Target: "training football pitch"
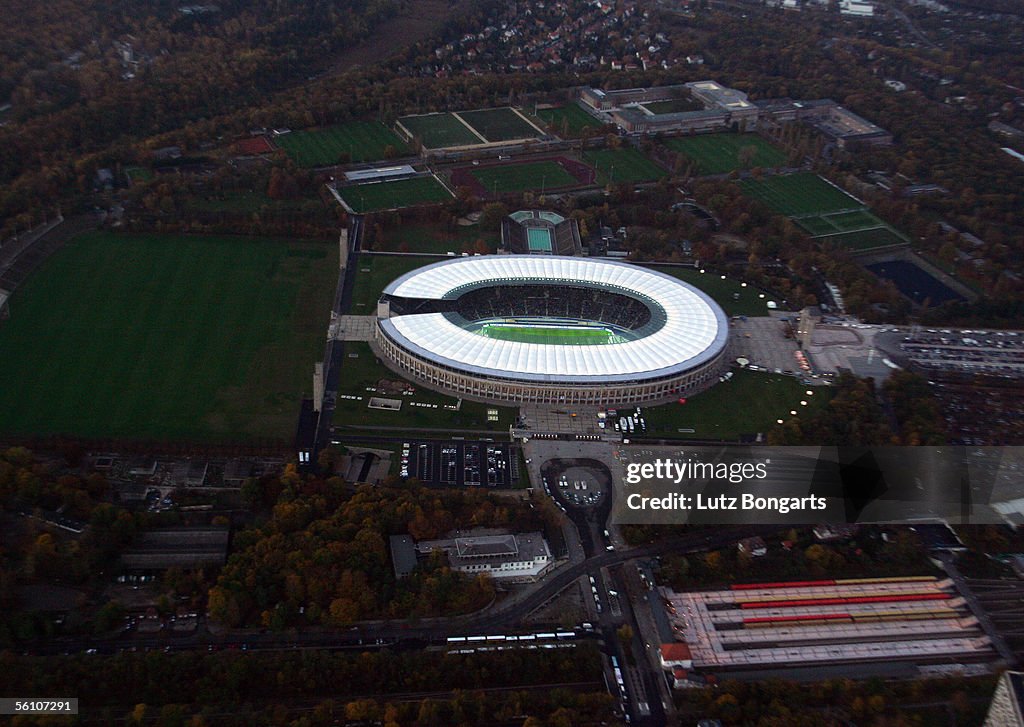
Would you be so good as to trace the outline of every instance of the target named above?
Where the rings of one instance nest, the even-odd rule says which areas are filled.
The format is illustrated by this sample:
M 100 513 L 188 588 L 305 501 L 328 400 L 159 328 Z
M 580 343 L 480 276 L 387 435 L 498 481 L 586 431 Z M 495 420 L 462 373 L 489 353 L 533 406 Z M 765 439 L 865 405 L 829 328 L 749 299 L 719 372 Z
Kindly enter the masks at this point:
M 469 128 L 452 113 L 436 113 L 424 115 L 409 116 L 398 119 L 398 123 L 422 143 L 425 148 L 431 149 L 482 144 L 483 140 Z
M 293 435 L 302 394 L 310 392 L 312 366 L 321 354 L 336 279 L 337 245 L 258 238 L 167 235 L 117 235 L 98 231 L 76 238 L 33 274 L 11 299 L 11 318 L 0 323 L 0 432 L 10 435 L 69 435 L 90 438 L 224 442 L 252 441 L 267 438 L 286 442 Z
M 498 324 L 485 324 L 478 330 L 482 335 L 495 339 L 524 343 L 537 343 L 555 345 L 598 345 L 619 342 L 621 338 L 607 328 L 595 327 L 574 327 Z
M 584 159 L 596 169 L 598 180 L 603 184 L 644 182 L 655 181 L 663 177 L 667 176 L 667 172 L 636 149 L 629 147 L 616 149 L 604 149 L 585 152 Z
M 756 134 L 748 133 L 718 133 L 667 139 L 664 143 L 667 148 L 682 154 L 694 162 L 697 174 L 704 175 L 723 174 L 745 168 L 760 167 L 776 167 L 786 163 L 786 156 L 784 152 Z M 747 148 L 753 149 L 749 160 L 743 160 Z
M 585 128 L 601 129 L 602 124 L 578 105 L 574 103 L 568 105 L 537 110 L 537 116 L 559 136 L 578 137 Z
M 470 173 L 486 191 L 492 193 L 502 193 L 532 190 L 546 190 L 577 185 L 579 181 L 555 161 L 540 161 L 520 164 L 511 164 L 474 168 Z
M 542 134 L 537 129 L 510 107 L 459 112 L 458 116 L 470 125 L 489 142 L 497 142 L 522 139 L 535 138 Z
M 761 180 L 748 179 L 739 182 L 744 193 L 763 202 L 777 213 L 793 217 L 803 215 L 818 215 L 845 210 L 862 209 L 864 205 L 852 196 L 813 173 L 803 172 L 795 174 L 766 177 Z
M 362 213 L 408 207 L 419 205 L 444 202 L 452 199 L 452 195 L 433 175 L 389 181 L 366 183 L 358 185 L 337 188 L 338 193 L 355 213 Z
M 398 155 L 408 154 L 409 150 L 405 143 L 393 132 L 381 123 L 356 121 L 320 129 L 295 131 L 276 137 L 276 142 L 299 167 L 313 167 L 337 164 L 343 161 L 360 162 L 382 160 L 388 156 L 389 146 Z

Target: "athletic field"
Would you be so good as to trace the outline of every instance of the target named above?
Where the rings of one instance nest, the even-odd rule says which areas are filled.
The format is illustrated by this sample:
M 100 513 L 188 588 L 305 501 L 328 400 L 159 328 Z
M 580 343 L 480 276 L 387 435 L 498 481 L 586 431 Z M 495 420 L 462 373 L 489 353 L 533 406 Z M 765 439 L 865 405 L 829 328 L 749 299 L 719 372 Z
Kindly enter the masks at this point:
M 604 184 L 644 182 L 655 181 L 663 177 L 667 176 L 667 172 L 654 162 L 632 147 L 615 149 L 606 149 L 584 152 L 584 159 L 596 169 L 598 181 Z
M 472 127 L 489 142 L 497 142 L 524 139 L 535 138 L 541 135 L 537 129 L 510 107 L 459 112 L 458 116 Z
M 487 166 L 472 169 L 471 174 L 486 192 L 497 193 L 517 192 L 529 190 L 543 190 L 577 185 L 579 181 L 555 161 L 540 161 L 527 163 Z
M 703 104 L 696 100 L 691 98 L 676 98 L 640 104 L 646 109 L 652 113 L 658 115 L 694 111 L 704 109 Z
M 529 325 L 497 324 L 484 324 L 479 330 L 480 334 L 490 338 L 523 343 L 537 343 L 555 345 L 599 345 L 620 341 L 619 337 L 606 328 L 592 327 L 564 327 Z
M 666 147 L 687 157 L 695 163 L 697 174 L 702 175 L 724 174 L 736 170 L 754 167 L 777 167 L 787 162 L 785 153 L 755 133 L 719 133 L 667 139 L 664 143 Z M 748 164 L 741 162 L 745 148 L 753 148 L 753 154 Z
M 564 106 L 537 110 L 537 116 L 558 135 L 564 137 L 579 137 L 585 128 L 600 129 L 602 124 L 577 104 L 573 103 Z
M 398 156 L 408 154 L 409 150 L 405 143 L 393 132 L 382 124 L 377 122 L 354 121 L 321 129 L 295 131 L 276 137 L 276 142 L 299 167 L 328 166 L 344 161 L 359 162 L 382 160 L 387 157 L 386 152 L 390 146 Z
M 818 215 L 845 210 L 862 209 L 865 205 L 842 190 L 814 174 L 805 172 L 790 175 L 767 177 L 761 180 L 748 179 L 739 182 L 743 191 L 750 196 L 760 200 L 776 212 L 791 217 L 806 215 Z
M 302 395 L 310 392 L 313 363 L 320 358 L 336 279 L 337 244 L 236 237 L 161 235 L 119 235 L 97 232 L 78 237 L 39 268 L 11 298 L 11 319 L 0 322 L 0 432 L 10 435 L 69 435 L 92 438 L 206 441 L 250 441 L 264 437 L 286 442 L 293 436 Z
M 366 183 L 358 185 L 337 188 L 338 193 L 356 213 L 360 213 L 408 207 L 424 204 L 441 203 L 452 199 L 452 195 L 433 175 L 389 181 Z
M 398 119 L 398 123 L 422 143 L 425 148 L 432 149 L 480 144 L 484 143 L 484 139 L 477 135 L 452 113 L 438 113 L 423 115 L 409 116 Z

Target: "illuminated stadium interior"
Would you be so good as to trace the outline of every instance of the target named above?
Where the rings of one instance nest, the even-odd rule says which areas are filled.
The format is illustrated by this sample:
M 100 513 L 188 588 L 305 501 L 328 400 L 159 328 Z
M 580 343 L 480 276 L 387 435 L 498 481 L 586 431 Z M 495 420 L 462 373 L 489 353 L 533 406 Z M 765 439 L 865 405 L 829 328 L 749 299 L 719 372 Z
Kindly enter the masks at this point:
M 704 293 L 672 277 L 626 263 L 561 256 L 485 256 L 444 261 L 412 272 L 387 285 L 379 305 L 375 346 L 391 365 L 438 389 L 491 401 L 590 402 L 600 403 L 654 400 L 697 391 L 716 379 L 723 360 L 728 327 L 723 312 Z

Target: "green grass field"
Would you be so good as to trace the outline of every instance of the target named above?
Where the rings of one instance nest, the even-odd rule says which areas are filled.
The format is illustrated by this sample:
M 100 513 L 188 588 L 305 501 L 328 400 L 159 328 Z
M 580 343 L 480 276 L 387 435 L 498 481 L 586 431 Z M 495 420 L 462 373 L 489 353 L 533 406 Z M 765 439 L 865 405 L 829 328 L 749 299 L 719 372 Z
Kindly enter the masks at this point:
M 803 172 L 789 175 L 767 177 L 760 181 L 751 179 L 739 181 L 742 191 L 750 196 L 760 200 L 777 213 L 788 216 L 810 215 L 863 208 L 863 204 L 845 192 L 812 173 Z
M 445 202 L 453 198 L 449 191 L 432 175 L 391 181 L 368 183 L 352 186 L 338 188 L 338 193 L 356 213 L 361 213 L 420 205 Z
M 512 140 L 534 138 L 539 136 L 539 131 L 512 109 L 505 107 L 472 111 L 458 112 L 459 116 L 490 142 L 498 142 Z
M 834 245 L 856 252 L 908 243 L 908 239 L 866 209 L 812 216 L 803 216 L 796 219 L 797 223 L 810 234 L 822 242 Z
M 360 254 L 357 258 L 357 267 L 349 312 L 358 315 L 369 315 L 375 313 L 375 306 L 384 287 L 393 280 L 410 271 L 446 259 L 439 256 L 432 257 L 409 255 L 382 255 Z
M 326 128 L 296 131 L 276 137 L 276 142 L 299 167 L 311 167 L 337 164 L 343 159 L 353 162 L 361 162 L 386 159 L 386 150 L 391 146 L 399 155 L 409 153 L 408 147 L 396 134 L 379 122 L 354 121 Z
M 907 239 L 897 231 L 887 226 L 877 228 L 837 234 L 819 238 L 820 242 L 838 246 L 854 252 L 858 252 L 908 243 Z
M 0 323 L 0 432 L 13 435 L 67 434 L 81 437 L 203 441 L 246 441 L 266 437 L 287 441 L 293 435 L 301 396 L 311 389 L 311 367 L 321 354 L 336 277 L 336 245 L 252 238 L 91 233 L 75 239 L 32 275 L 11 299 L 11 318 Z
M 335 426 L 353 425 L 363 427 L 401 427 L 408 431 L 418 428 L 429 428 L 447 432 L 456 429 L 471 429 L 507 432 L 516 415 L 515 408 L 492 406 L 464 400 L 458 412 L 443 407 L 455 403 L 456 399 L 427 389 L 416 383 L 410 383 L 416 393 L 412 396 L 399 395 L 389 397 L 402 399 L 403 405 L 399 411 L 369 409 L 367 405 L 371 396 L 389 396 L 368 391 L 367 388 L 377 388 L 381 380 L 404 381 L 401 377 L 378 362 L 369 345 L 361 342 L 346 342 L 334 419 Z M 487 409 L 498 409 L 498 421 L 488 421 Z M 413 403 L 437 405 L 437 407 L 414 406 Z M 363 397 L 362 400 L 345 398 L 345 396 Z
M 697 173 L 701 175 L 723 174 L 744 168 L 740 160 L 742 150 L 751 146 L 755 151 L 747 167 L 775 167 L 786 163 L 786 156 L 784 152 L 756 134 L 719 133 L 666 139 L 663 144 L 668 148 L 684 155 L 695 163 Z
M 644 182 L 654 181 L 667 176 L 667 172 L 654 162 L 632 147 L 616 149 L 604 149 L 585 152 L 584 160 L 596 169 L 598 179 L 602 184 Z
M 727 315 L 763 316 L 767 314 L 766 302 L 773 297 L 751 286 L 744 286 L 739 282 L 730 278 L 722 280 L 720 275 L 708 272 L 703 274 L 693 268 L 676 266 L 643 265 L 643 266 L 677 278 L 697 287 L 706 293 L 721 306 Z M 758 297 L 763 294 L 764 298 Z
M 523 326 L 486 324 L 478 331 L 484 336 L 495 339 L 525 343 L 539 343 L 553 345 L 599 345 L 611 343 L 617 338 L 613 332 L 603 328 L 582 328 Z
M 428 149 L 470 145 L 483 143 L 483 141 L 455 116 L 450 113 L 432 114 L 402 117 L 397 121 L 403 126 Z
M 564 106 L 544 109 L 538 109 L 536 116 L 556 134 L 563 137 L 579 137 L 585 128 L 599 129 L 603 126 L 599 121 L 589 114 L 577 104 L 573 103 Z
M 806 387 L 793 377 L 742 370 L 736 370 L 732 379 L 716 384 L 708 390 L 688 399 L 685 405 L 674 403 L 643 409 L 648 436 L 671 438 L 689 438 L 734 440 L 741 435 L 768 431 L 777 425 L 777 418 L 790 419 L 789 411 L 796 410 L 805 415 L 819 410 L 827 404 L 829 391 L 826 387 L 814 387 L 812 396 L 805 395 Z M 808 401 L 808 406 L 800 406 L 800 400 Z M 679 429 L 692 429 L 692 432 L 680 432 Z
M 484 188 L 487 192 L 505 193 L 532 190 L 545 190 L 578 185 L 578 180 L 555 161 L 534 162 L 488 166 L 472 169 L 471 174 Z
M 696 100 L 691 98 L 677 98 L 641 104 L 641 105 L 655 115 L 694 111 L 703 109 L 703 104 Z

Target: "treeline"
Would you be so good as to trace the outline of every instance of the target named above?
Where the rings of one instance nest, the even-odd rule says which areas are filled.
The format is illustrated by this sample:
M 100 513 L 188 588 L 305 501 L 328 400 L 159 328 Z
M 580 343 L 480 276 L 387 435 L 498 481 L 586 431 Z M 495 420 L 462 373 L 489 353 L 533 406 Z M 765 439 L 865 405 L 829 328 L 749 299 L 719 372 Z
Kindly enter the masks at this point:
M 228 707 L 232 713 L 250 713 L 252 721 L 245 724 L 291 724 L 294 717 L 287 706 L 331 699 L 313 711 L 315 721 L 298 724 L 338 724 L 319 720 L 326 717 L 380 724 L 381 720 L 398 725 L 521 724 L 528 714 L 549 718 L 550 727 L 588 723 L 611 717 L 612 699 L 600 689 L 601 665 L 596 645 L 581 642 L 576 648 L 552 650 L 507 650 L 499 653 L 449 654 L 428 651 L 343 653 L 318 650 L 255 653 L 192 651 L 148 654 L 125 652 L 114 656 L 26 657 L 0 652 L 0 667 L 10 678 L 4 680 L 8 688 L 24 694 L 62 694 L 71 691 L 79 695 L 86 714 L 129 719 L 129 725 L 156 718 L 159 724 L 183 725 L 195 713 L 205 721 L 188 724 L 221 724 L 218 716 Z M 460 691 L 554 684 L 594 684 L 594 693 L 562 689 L 500 693 L 493 696 Z M 452 698 L 383 706 L 388 694 L 457 692 Z
M 525 503 L 470 490 L 430 490 L 414 485 L 402 487 L 362 487 L 350 496 L 341 479 L 304 480 L 290 469 L 280 480 L 266 479 L 245 489 L 242 494 L 254 501 L 274 502 L 267 524 L 235 534 L 234 551 L 209 595 L 208 608 L 211 618 L 229 626 L 256 625 L 276 629 L 303 623 L 342 626 L 361 619 L 422 617 L 463 613 L 483 608 L 493 598 L 494 588 L 488 576 L 470 577 L 448 568 L 446 558 L 436 553 L 407 578 L 396 579 L 391 565 L 388 536 L 407 533 L 417 540 L 439 538 L 454 528 L 491 527 L 522 531 L 549 529 L 544 518 L 557 521 L 543 504 L 532 510 Z

